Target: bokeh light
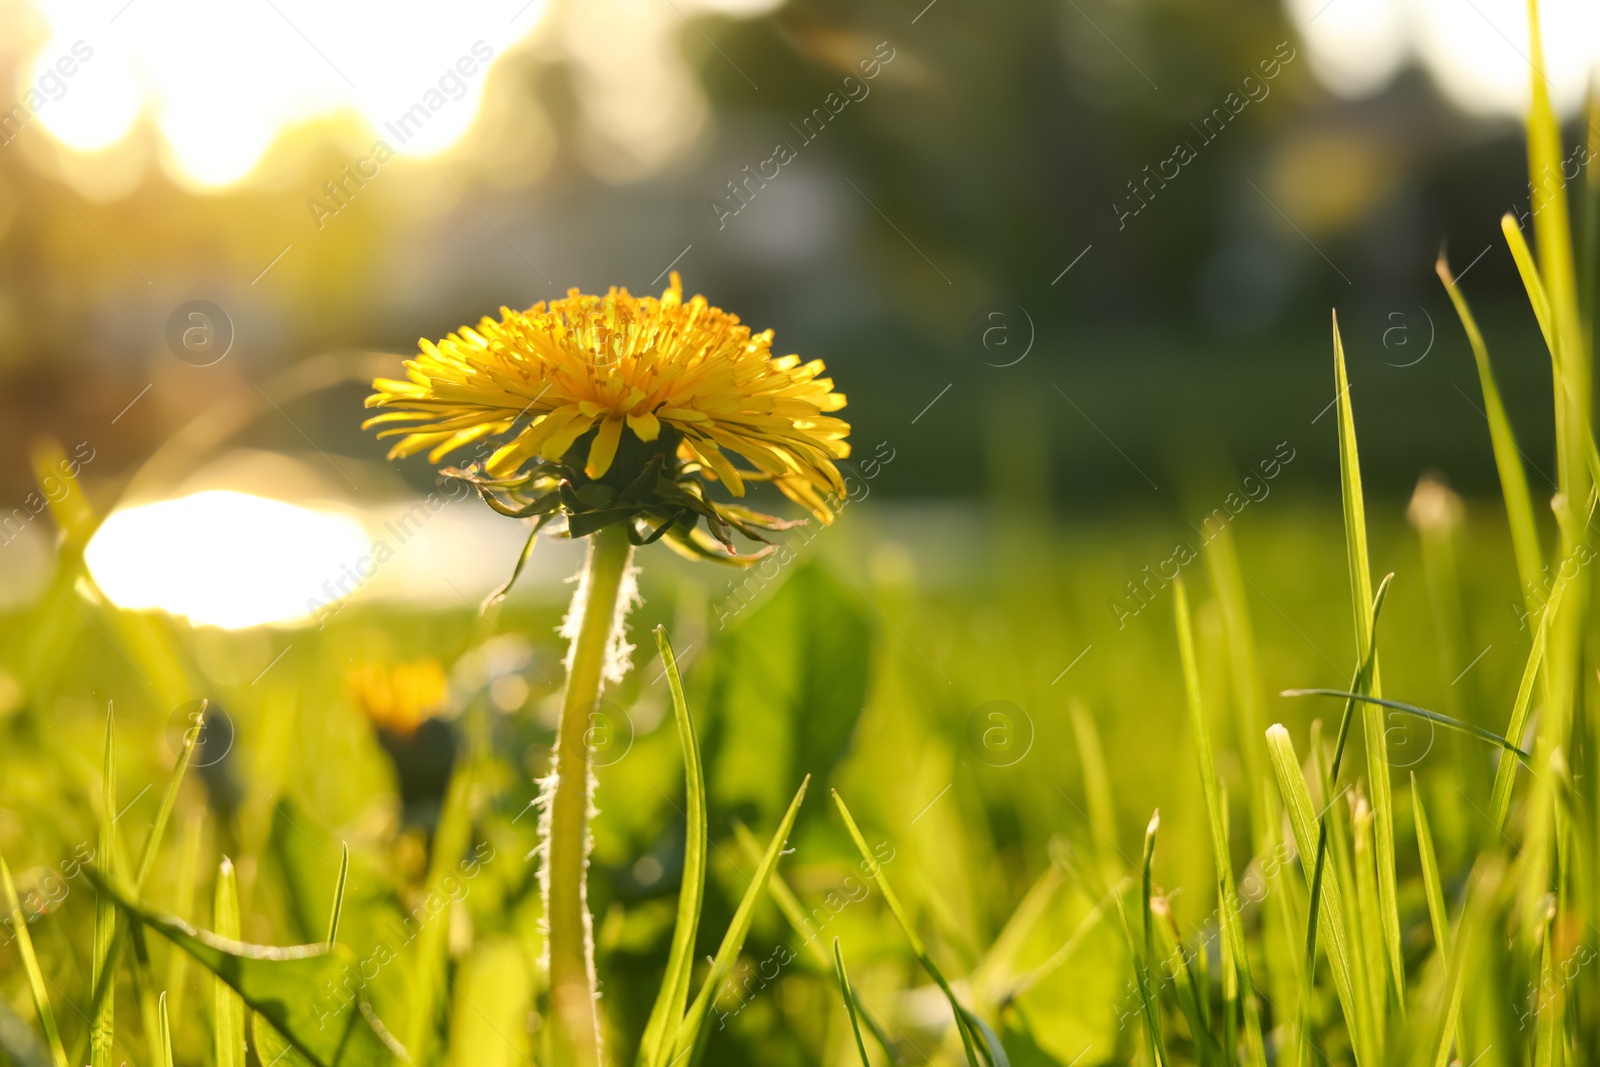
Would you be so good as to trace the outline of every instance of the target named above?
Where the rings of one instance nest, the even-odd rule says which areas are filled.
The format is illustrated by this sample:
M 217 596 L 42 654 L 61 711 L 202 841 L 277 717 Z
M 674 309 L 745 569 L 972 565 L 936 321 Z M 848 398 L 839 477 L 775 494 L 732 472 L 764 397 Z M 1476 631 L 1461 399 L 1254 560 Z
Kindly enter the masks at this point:
M 315 615 L 316 605 L 334 600 L 324 585 L 337 581 L 368 550 L 370 542 L 360 522 L 347 516 L 233 491 L 214 490 L 116 511 L 105 520 L 85 549 L 85 560 L 97 584 L 112 602 L 125 609 L 157 609 L 189 619 L 192 623 L 229 629 L 307 621 Z

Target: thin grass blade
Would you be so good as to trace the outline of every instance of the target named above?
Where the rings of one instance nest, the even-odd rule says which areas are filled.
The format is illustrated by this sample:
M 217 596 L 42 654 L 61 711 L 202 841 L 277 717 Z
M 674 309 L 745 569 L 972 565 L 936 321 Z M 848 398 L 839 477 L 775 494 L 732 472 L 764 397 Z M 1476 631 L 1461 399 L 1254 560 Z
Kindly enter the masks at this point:
M 212 1027 L 214 1067 L 245 1067 L 245 1007 L 243 999 L 219 976 L 214 979 Z M 220 862 L 214 891 L 213 929 L 218 936 L 233 941 L 241 940 L 241 925 L 237 881 L 232 861 L 225 855 Z
M 1494 457 L 1511 534 L 1513 553 L 1529 613 L 1535 610 L 1535 597 L 1540 586 L 1543 568 L 1542 553 L 1532 500 L 1522 456 L 1493 372 L 1484 338 L 1441 252 L 1436 268 L 1468 337 L 1477 368 Z
M 204 826 L 204 811 L 198 810 L 191 813 L 185 823 L 176 886 L 176 916 L 187 920 L 193 917 L 195 888 L 198 877 Z M 168 998 L 170 1011 L 181 1019 L 188 955 L 183 952 L 169 952 L 164 984 L 165 994 Z
M 804 798 L 810 779 L 808 774 L 802 782 L 768 846 L 762 860 L 737 908 L 712 963 L 710 971 L 676 1031 L 671 1062 L 676 1065 L 679 1057 L 699 1047 L 703 1024 L 713 999 L 733 967 L 746 939 L 756 906 L 764 892 L 784 850 L 795 819 Z
M 672 1051 L 676 1032 L 683 1019 L 690 985 L 694 945 L 703 900 L 708 834 L 703 772 L 692 718 L 689 711 L 676 658 L 664 628 L 658 625 L 654 631 L 659 652 L 665 668 L 685 767 L 687 814 L 685 857 L 672 943 L 664 977 L 640 1044 L 640 1062 L 648 1067 L 664 1064 Z
M 27 917 L 23 911 L 8 864 L 0 853 L 0 881 L 3 881 L 4 901 L 41 1026 L 56 1067 L 66 1067 L 69 1061 L 62 1042 L 28 927 Z
M 349 872 L 350 858 L 348 843 L 343 843 L 341 860 L 336 882 L 327 934 L 325 942 L 331 948 L 337 941 Z
M 1410 775 L 1413 812 L 1425 894 L 1435 943 L 1447 970 L 1447 1005 L 1439 1043 L 1433 1062 L 1435 1067 L 1447 1067 L 1452 1037 L 1461 1048 L 1463 1044 L 1456 1035 L 1456 1022 L 1459 1009 L 1461 969 L 1455 961 L 1449 922 L 1431 829 L 1414 770 Z
M 1139 947 L 1139 941 L 1134 934 L 1123 898 L 1119 895 L 1116 900 L 1119 917 L 1135 975 L 1135 987 L 1140 1000 L 1141 1015 L 1146 1035 L 1151 1062 L 1156 1067 L 1164 1067 L 1167 1061 L 1160 1025 L 1159 1004 L 1150 984 L 1146 955 Z
M 1335 314 L 1333 325 L 1342 488 L 1348 560 L 1358 649 L 1372 647 L 1375 622 L 1371 611 L 1374 603 L 1363 492 L 1344 349 Z M 1404 968 L 1401 950 L 1393 826 L 1393 811 L 1386 737 L 1382 713 L 1369 704 L 1363 717 L 1370 797 L 1374 816 L 1374 836 L 1379 902 L 1390 977 L 1398 1003 L 1405 1003 Z M 1381 694 L 1380 673 L 1375 652 L 1372 665 L 1370 693 Z
M 1307 784 L 1288 732 L 1281 724 L 1275 724 L 1266 731 L 1267 746 L 1296 845 L 1301 857 L 1315 854 L 1317 814 L 1311 801 Z M 1358 1035 L 1365 1033 L 1366 1013 L 1355 997 L 1350 972 L 1351 947 L 1345 924 L 1346 913 L 1337 883 L 1332 881 L 1321 888 L 1327 904 L 1319 912 L 1320 934 L 1330 966 L 1339 1000 L 1353 1032 Z M 1306 872 L 1308 887 L 1312 873 Z
M 1236 1007 L 1243 1007 L 1247 1061 L 1253 1067 L 1266 1067 L 1265 1049 L 1247 954 L 1225 822 L 1226 812 L 1221 799 L 1209 730 L 1204 711 L 1186 587 L 1181 578 L 1174 582 L 1176 626 L 1191 728 L 1194 733 L 1218 886 L 1218 909 L 1223 935 L 1223 986 L 1228 1030 L 1232 1029 Z
M 159 997 L 158 1005 L 159 1019 L 159 1038 L 157 1054 L 158 1067 L 173 1067 L 173 1048 L 167 998 L 166 992 L 162 992 Z
M 870 1063 L 859 1023 L 856 1003 L 852 988 L 848 978 L 841 950 L 839 937 L 833 938 L 833 953 L 836 976 L 846 1008 L 852 1031 L 862 1067 L 870 1067 Z
M 1535 628 L 1533 644 L 1520 681 L 1508 724 L 1506 736 L 1508 740 L 1520 741 L 1526 732 L 1531 712 L 1533 691 L 1537 681 L 1546 643 L 1550 619 L 1554 617 L 1564 592 L 1564 587 L 1558 587 Z M 1497 831 L 1503 830 L 1509 815 L 1513 789 L 1515 784 L 1518 762 L 1502 757 L 1497 769 L 1490 800 L 1490 820 Z
M 115 985 L 113 947 L 116 941 L 116 911 L 114 903 L 103 893 L 96 898 L 91 991 L 98 1005 L 91 1018 L 90 1045 L 91 1067 L 112 1067 L 114 1060 Z M 103 757 L 102 802 L 97 854 L 110 872 L 115 870 L 117 801 L 114 749 L 114 710 L 108 703 Z
M 1504 737 L 1470 723 L 1404 702 L 1333 689 L 1312 688 L 1284 690 L 1281 694 L 1286 697 L 1316 696 L 1335 697 L 1371 705 L 1377 705 L 1430 721 L 1495 745 L 1515 755 L 1524 762 L 1531 761 L 1531 755 L 1520 748 Z
M 886 903 L 907 939 L 914 954 L 923 968 L 941 989 L 951 1008 L 968 1063 L 972 1067 L 978 1067 L 977 1043 L 982 1039 L 974 1034 L 966 1017 L 966 1013 L 943 974 L 928 954 L 925 945 L 914 929 L 907 914 L 838 791 L 833 791 L 832 797 L 851 837 L 867 865 L 870 875 L 884 897 Z

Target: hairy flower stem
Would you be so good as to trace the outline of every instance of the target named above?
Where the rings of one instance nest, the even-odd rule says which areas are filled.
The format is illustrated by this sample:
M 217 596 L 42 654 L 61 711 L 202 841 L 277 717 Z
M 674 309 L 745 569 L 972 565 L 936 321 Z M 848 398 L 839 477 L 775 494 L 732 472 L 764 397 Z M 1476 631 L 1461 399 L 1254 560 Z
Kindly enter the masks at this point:
M 614 627 L 622 625 L 618 608 L 632 554 L 626 524 L 616 523 L 591 536 L 585 571 L 573 611 L 581 614 L 573 641 L 567 683 L 554 755 L 554 786 L 549 798 L 546 850 L 546 906 L 549 970 L 558 1064 L 593 1067 L 601 1063 L 591 924 L 586 901 L 588 822 L 591 805 L 590 753 L 586 735 L 600 692 Z

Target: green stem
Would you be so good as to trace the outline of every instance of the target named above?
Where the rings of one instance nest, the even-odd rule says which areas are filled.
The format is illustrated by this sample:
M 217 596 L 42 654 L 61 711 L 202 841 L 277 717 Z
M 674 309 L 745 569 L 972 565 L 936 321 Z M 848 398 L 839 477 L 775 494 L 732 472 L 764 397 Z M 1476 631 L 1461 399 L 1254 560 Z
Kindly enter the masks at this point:
M 571 661 L 553 761 L 555 782 L 549 805 L 546 861 L 549 970 L 553 1015 L 558 1019 L 554 1039 L 562 1049 L 556 1063 L 595 1067 L 601 1063 L 590 918 L 585 897 L 591 787 L 588 742 L 589 719 L 599 697 L 620 594 L 632 554 L 626 524 L 617 523 L 592 535 L 579 594 L 581 615 L 573 642 Z

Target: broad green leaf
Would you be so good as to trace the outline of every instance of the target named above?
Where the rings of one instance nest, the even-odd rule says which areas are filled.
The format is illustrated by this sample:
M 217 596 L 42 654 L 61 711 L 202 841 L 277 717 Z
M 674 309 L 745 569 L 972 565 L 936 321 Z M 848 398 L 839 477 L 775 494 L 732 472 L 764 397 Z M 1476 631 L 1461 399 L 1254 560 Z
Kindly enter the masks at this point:
M 1191 726 L 1194 736 L 1218 886 L 1218 910 L 1223 932 L 1223 984 L 1228 1033 L 1232 1033 L 1235 1006 L 1242 1000 L 1248 1062 L 1255 1067 L 1266 1066 L 1265 1048 L 1243 932 L 1225 822 L 1226 813 L 1221 799 L 1211 742 L 1202 701 L 1186 587 L 1181 578 L 1174 582 L 1174 600 L 1179 649 Z
M 849 744 L 866 699 L 873 645 L 866 600 L 815 562 L 797 566 L 789 575 L 767 562 L 730 580 L 733 590 L 721 602 L 719 622 L 726 627 L 715 649 L 701 744 L 707 784 L 713 806 L 735 809 L 757 824 L 776 822 L 788 803 L 786 785 L 808 774 L 821 783 L 827 780 Z M 786 545 L 771 560 L 782 560 Z
M 260 1015 L 315 1067 L 388 1067 L 407 1061 L 406 1054 L 355 989 L 348 988 L 358 960 L 342 947 L 331 950 L 323 943 L 282 948 L 250 944 L 198 929 L 179 919 L 159 913 L 126 894 L 94 866 L 84 870 L 98 891 L 108 895 L 126 916 L 161 934 L 228 985 L 250 1010 Z M 239 1035 L 241 1054 L 244 1034 Z
M 694 726 L 685 697 L 676 657 L 664 628 L 658 625 L 654 630 L 658 649 L 665 668 L 684 762 L 688 813 L 684 864 L 671 949 L 659 993 L 644 1031 L 639 1050 L 639 1062 L 647 1067 L 664 1065 L 672 1050 L 672 1041 L 686 1009 L 694 959 L 694 944 L 703 902 L 708 834 L 704 781 Z
M 1132 880 L 1125 878 L 1109 890 L 1081 921 L 1063 944 L 1044 961 L 1018 978 L 995 999 L 1002 1010 L 1054 973 L 1073 956 L 1088 935 L 1100 925 L 1110 904 L 1131 888 Z
M 527 1019 L 534 1002 L 534 983 L 527 954 L 514 936 L 500 935 L 477 945 L 455 970 L 451 985 L 454 993 L 450 1023 L 448 1064 L 452 1067 L 529 1067 L 532 1041 L 527 1031 Z
M 338 885 L 336 870 L 332 862 L 338 842 L 323 824 L 309 813 L 291 796 L 286 794 L 274 797 L 271 807 L 268 847 L 281 872 L 290 926 L 286 936 L 300 939 L 307 943 L 325 938 L 335 901 L 329 891 Z
M 245 1029 L 245 1002 L 219 973 L 215 979 L 212 1017 L 213 1061 L 216 1067 L 244 1067 L 246 1052 Z M 231 860 L 225 855 L 220 862 L 214 891 L 213 924 L 217 936 L 236 942 L 241 938 L 241 922 L 236 875 Z
M 1358 649 L 1373 647 L 1374 619 L 1372 613 L 1374 600 L 1367 540 L 1367 526 L 1349 383 L 1343 346 L 1335 314 L 1333 326 L 1342 489 L 1347 548 Z M 1401 950 L 1393 828 L 1393 809 L 1385 728 L 1381 710 L 1368 704 L 1363 717 L 1370 798 L 1373 807 L 1379 904 L 1390 977 L 1400 1004 L 1405 1001 L 1404 966 Z M 1374 651 L 1369 692 L 1381 696 L 1380 671 Z
M 56 1067 L 66 1067 L 69 1061 L 62 1043 L 32 941 L 26 916 L 22 908 L 8 864 L 0 853 L 0 879 L 3 883 L 6 911 L 34 1000 L 37 1013 Z
M 756 906 L 763 894 L 785 848 L 810 780 L 808 775 L 802 782 L 769 844 L 760 864 L 738 906 L 711 965 L 710 971 L 677 1030 L 671 1063 L 675 1064 L 687 1052 L 701 1047 L 702 1025 L 718 990 L 731 972 L 746 939 Z
M 871 1067 L 859 1024 L 855 997 L 845 969 L 839 938 L 835 936 L 833 940 L 833 950 L 836 972 L 836 976 L 845 1005 L 862 1067 Z

